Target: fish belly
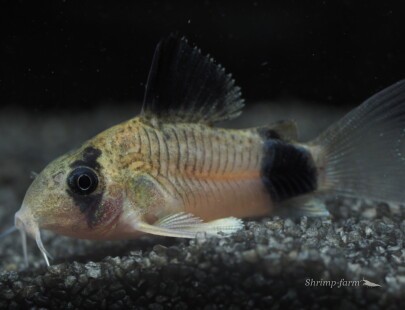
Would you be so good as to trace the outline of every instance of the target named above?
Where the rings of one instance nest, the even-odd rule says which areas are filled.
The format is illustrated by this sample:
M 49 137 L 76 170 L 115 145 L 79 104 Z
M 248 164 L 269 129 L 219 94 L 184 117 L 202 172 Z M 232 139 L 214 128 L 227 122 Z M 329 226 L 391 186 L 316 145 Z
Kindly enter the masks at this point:
M 258 179 L 238 180 L 190 180 L 186 181 L 193 184 L 187 198 L 185 205 L 185 212 L 194 214 L 206 221 L 232 216 L 240 218 L 261 216 L 269 214 L 272 209 L 272 203 L 269 195 L 259 177 Z

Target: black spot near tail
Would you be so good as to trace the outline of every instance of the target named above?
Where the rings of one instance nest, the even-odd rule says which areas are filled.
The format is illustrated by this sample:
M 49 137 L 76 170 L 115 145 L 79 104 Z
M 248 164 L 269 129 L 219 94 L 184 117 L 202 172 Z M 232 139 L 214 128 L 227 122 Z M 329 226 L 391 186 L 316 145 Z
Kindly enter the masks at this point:
M 262 138 L 266 140 L 271 139 L 281 139 L 281 135 L 274 130 L 269 128 L 262 127 L 264 128 L 259 128 L 257 131 Z
M 270 139 L 265 142 L 264 147 L 265 155 L 262 162 L 261 175 L 263 181 L 267 189 L 275 201 L 281 201 L 290 198 L 308 193 L 316 190 L 317 186 L 317 171 L 311 155 L 306 149 L 278 140 Z

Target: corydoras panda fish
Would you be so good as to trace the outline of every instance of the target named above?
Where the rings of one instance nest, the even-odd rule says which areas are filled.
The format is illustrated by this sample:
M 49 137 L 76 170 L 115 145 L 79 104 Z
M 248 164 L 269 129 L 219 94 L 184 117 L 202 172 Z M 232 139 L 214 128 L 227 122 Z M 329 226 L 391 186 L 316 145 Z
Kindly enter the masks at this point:
M 77 238 L 98 240 L 133 238 L 145 233 L 170 237 L 193 238 L 199 233 L 210 235 L 226 235 L 243 228 L 242 218 L 264 216 L 288 209 L 291 214 L 324 215 L 328 213 L 322 204 L 313 203 L 314 197 L 336 193 L 384 201 L 401 203 L 405 201 L 405 170 L 404 144 L 405 134 L 405 82 L 401 81 L 376 94 L 328 129 L 313 141 L 298 143 L 296 125 L 291 120 L 248 129 L 224 129 L 215 127 L 215 123 L 237 117 L 244 106 L 240 90 L 222 67 L 180 38 L 171 35 L 160 42 L 156 49 L 147 82 L 142 111 L 138 116 L 104 131 L 74 150 L 51 162 L 35 179 L 25 195 L 21 208 L 15 215 L 15 228 L 21 231 L 26 258 L 26 234 L 34 238 L 48 265 L 48 255 L 41 241 L 40 229 L 50 230 L 60 234 Z

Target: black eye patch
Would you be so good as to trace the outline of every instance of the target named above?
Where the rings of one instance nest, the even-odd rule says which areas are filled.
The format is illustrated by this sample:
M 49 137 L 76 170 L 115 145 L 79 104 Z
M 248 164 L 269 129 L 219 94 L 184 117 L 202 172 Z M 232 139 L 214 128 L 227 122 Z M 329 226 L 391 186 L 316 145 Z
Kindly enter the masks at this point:
M 97 161 L 97 160 L 100 156 L 102 153 L 99 149 L 92 147 L 88 147 L 83 150 L 83 158 L 76 161 L 71 164 L 70 167 L 72 168 L 85 166 L 93 169 L 97 171 L 99 171 L 100 167 L 100 165 Z
M 68 186 L 72 192 L 81 195 L 88 195 L 96 190 L 99 182 L 98 176 L 94 170 L 88 167 L 77 167 L 70 173 L 67 179 Z

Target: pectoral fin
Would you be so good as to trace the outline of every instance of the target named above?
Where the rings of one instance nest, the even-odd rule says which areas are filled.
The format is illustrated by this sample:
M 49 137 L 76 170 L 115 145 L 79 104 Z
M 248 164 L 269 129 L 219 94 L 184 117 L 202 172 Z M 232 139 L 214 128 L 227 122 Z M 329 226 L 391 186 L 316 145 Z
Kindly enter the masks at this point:
M 205 233 L 210 236 L 221 236 L 220 231 L 225 235 L 228 235 L 242 228 L 243 228 L 243 222 L 239 219 L 232 217 L 225 218 L 212 221 L 205 223 L 198 217 L 194 216 L 195 215 L 181 212 L 164 217 L 157 221 L 153 224 L 149 224 L 143 221 L 138 222 L 136 225 L 136 229 L 142 232 L 156 235 L 173 237 L 184 238 L 195 238 L 198 233 Z

